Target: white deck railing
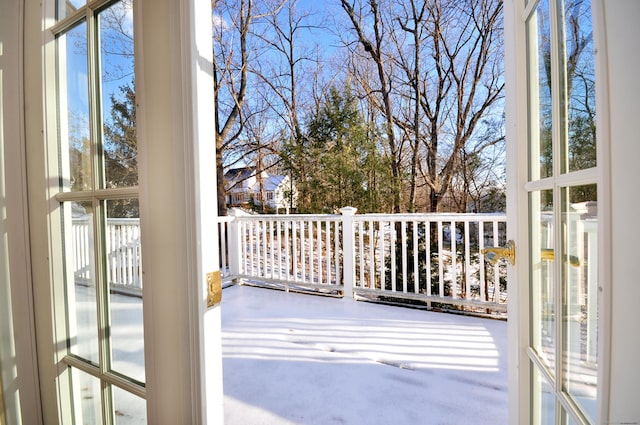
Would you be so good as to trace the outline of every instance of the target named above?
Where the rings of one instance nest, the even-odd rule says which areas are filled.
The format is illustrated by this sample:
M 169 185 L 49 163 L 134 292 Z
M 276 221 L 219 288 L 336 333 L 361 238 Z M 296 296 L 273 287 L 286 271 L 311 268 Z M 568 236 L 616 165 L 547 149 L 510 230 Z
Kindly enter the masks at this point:
M 107 280 L 110 290 L 141 292 L 142 288 L 142 275 L 140 241 L 140 223 L 138 218 L 109 218 L 106 222 L 105 230 L 106 246 L 106 272 Z M 74 275 L 75 280 L 84 284 L 92 285 L 94 281 L 93 234 L 93 224 L 90 217 L 73 218 L 72 225 L 72 236 Z
M 328 294 L 363 297 L 389 302 L 420 302 L 434 307 L 477 308 L 499 312 L 506 311 L 507 290 L 505 264 L 487 265 L 480 252 L 483 247 L 503 245 L 506 238 L 506 219 L 504 215 L 484 214 L 355 214 L 355 209 L 345 208 L 337 215 L 249 215 L 233 209 L 232 216 L 218 218 L 220 239 L 220 268 L 224 281 L 280 286 L 287 290 L 309 290 Z M 137 291 L 142 290 L 139 221 L 135 219 L 109 219 L 106 224 L 107 254 L 106 274 L 110 287 Z M 91 234 L 88 221 L 73 219 L 75 279 L 88 278 L 89 258 L 87 251 Z
M 344 208 L 341 215 L 249 215 L 236 210 L 232 211 L 233 216 L 222 218 L 220 222 L 221 248 L 221 269 L 226 279 L 261 285 L 280 285 L 286 290 L 296 289 L 363 297 L 389 302 L 420 302 L 431 306 L 462 309 L 477 308 L 499 312 L 506 312 L 506 268 L 505 264 L 487 265 L 480 251 L 485 247 L 503 245 L 506 240 L 506 216 L 493 214 L 371 214 L 355 215 L 355 209 Z
M 248 215 L 234 209 L 234 216 L 223 218 L 220 229 L 221 241 L 221 268 L 224 277 L 252 281 L 260 281 L 273 284 L 283 284 L 287 290 L 292 285 L 308 288 L 322 288 L 335 291 L 342 290 L 342 254 L 342 215 Z
M 483 214 L 405 214 L 401 215 L 360 215 L 354 217 L 354 233 L 356 258 L 354 288 L 355 293 L 372 293 L 381 298 L 394 299 L 414 299 L 460 306 L 478 306 L 500 311 L 506 311 L 506 265 L 501 263 L 489 265 L 480 253 L 484 247 L 504 245 L 506 241 L 506 219 L 505 215 Z

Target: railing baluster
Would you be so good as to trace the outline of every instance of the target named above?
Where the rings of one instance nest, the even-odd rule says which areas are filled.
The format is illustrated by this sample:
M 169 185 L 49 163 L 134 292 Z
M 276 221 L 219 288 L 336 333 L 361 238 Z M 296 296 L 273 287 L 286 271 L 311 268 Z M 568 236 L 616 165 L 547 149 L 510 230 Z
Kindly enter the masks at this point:
M 418 240 L 419 236 L 418 231 L 418 225 L 417 221 L 412 221 L 413 233 L 413 256 L 412 254 L 413 259 L 414 271 L 413 269 L 414 277 L 414 293 L 417 294 L 419 293 L 419 261 Z
M 437 224 L 438 234 L 438 255 L 439 277 L 439 297 L 445 297 L 444 286 L 444 274 L 443 253 L 444 249 L 443 248 L 443 224 L 441 220 L 438 220 Z
M 122 258 L 121 254 L 122 250 L 122 244 L 121 229 L 118 227 L 115 228 L 116 240 L 116 265 L 117 269 L 115 282 L 113 282 L 117 284 L 122 282 Z
M 281 234 L 282 230 L 282 223 L 281 221 L 277 221 L 277 237 L 276 235 L 277 243 L 277 248 L 278 266 L 277 264 L 278 270 L 278 279 L 282 280 L 282 251 L 283 253 L 282 244 L 282 238 Z
M 309 257 L 310 279 L 310 283 L 316 283 L 317 273 L 318 270 L 316 269 L 317 261 L 316 255 L 317 251 L 317 241 L 315 233 L 314 235 L 315 228 L 313 220 L 309 220 L 307 226 L 308 224 L 309 242 Z
M 285 236 L 285 249 L 286 257 L 285 255 L 286 269 L 286 279 L 287 283 L 291 278 L 291 274 L 290 269 L 291 271 L 292 264 L 291 260 L 292 256 L 290 241 L 293 241 L 290 238 L 290 232 L 289 230 L 292 224 L 290 220 L 285 221 L 285 230 L 284 228 Z
M 359 277 L 354 286 L 359 286 L 364 287 L 365 278 L 364 275 L 364 232 L 363 228 L 364 226 L 364 222 L 358 221 L 355 226 L 358 237 L 358 247 L 356 252 L 359 263 Z
M 493 285 L 493 301 L 496 302 L 499 298 L 499 265 L 497 261 L 493 267 L 494 276 Z M 493 220 L 493 226 L 494 242 L 495 246 L 500 246 L 500 242 L 498 224 L 497 220 Z
M 431 221 L 425 221 L 425 262 L 426 286 L 426 292 L 427 296 L 432 296 L 431 279 Z
M 375 223 L 372 219 L 368 221 L 363 221 L 360 223 L 367 223 L 367 230 L 369 234 L 369 254 L 367 257 L 369 261 L 369 283 L 368 285 L 369 289 L 375 289 L 376 285 L 376 250 L 375 227 Z M 367 286 L 367 282 L 363 281 L 362 286 L 366 288 Z M 361 251 L 360 255 L 364 257 L 365 253 Z
M 331 229 L 329 221 L 325 221 L 325 238 L 326 272 L 326 284 L 332 284 L 331 269 Z
M 126 252 L 125 256 L 126 260 L 125 263 L 127 267 L 127 278 L 124 284 L 129 287 L 132 285 L 133 277 L 133 263 L 132 258 L 133 260 L 132 237 L 132 231 L 131 227 L 127 224 L 123 225 L 123 227 L 125 229 L 126 241 Z
M 401 251 L 402 257 L 401 255 L 402 263 L 402 292 L 407 294 L 408 290 L 407 267 L 407 224 L 404 220 L 401 223 L 401 233 L 402 233 L 401 237 L 402 243 Z
M 316 256 L 316 261 L 318 270 L 317 271 L 318 276 L 317 283 L 322 285 L 323 281 L 323 277 L 322 256 L 322 233 L 321 222 L 318 220 L 316 220 L 316 247 L 317 251 Z
M 227 250 L 227 239 L 226 222 L 220 222 L 219 225 L 220 250 L 220 262 L 221 260 L 220 269 L 222 274 L 225 278 L 228 272 L 227 255 L 226 248 Z
M 240 242 L 241 264 L 241 268 L 240 272 L 243 274 L 248 274 L 248 268 L 247 245 L 247 239 L 248 235 L 247 235 L 249 223 L 247 222 L 239 222 L 240 231 Z
M 340 245 L 341 237 L 340 239 L 341 222 L 336 221 L 334 227 L 334 242 L 335 264 L 335 284 L 340 285 L 342 281 L 342 274 L 341 276 L 342 265 L 340 259 L 340 253 L 341 243 Z
M 305 221 L 300 219 L 300 250 L 301 276 L 301 280 L 303 283 L 306 282 L 306 258 L 305 251 L 306 253 L 305 246 L 306 243 L 305 238 Z
M 292 280 L 298 280 L 298 251 L 297 230 L 298 226 L 297 221 L 292 221 L 292 230 L 291 228 L 292 236 L 292 241 L 293 269 L 293 273 Z
M 275 254 L 276 248 L 275 250 L 274 231 L 274 221 L 270 219 L 269 224 L 269 256 L 270 260 L 269 265 L 269 273 L 268 277 L 273 278 L 276 276 L 275 271 Z
M 385 266 L 385 262 L 386 254 L 385 250 L 386 230 L 386 222 L 380 221 L 379 227 L 380 249 L 379 262 L 380 260 L 380 289 L 384 290 L 386 286 L 386 280 L 385 273 L 386 275 Z M 375 289 L 375 287 L 371 289 Z
M 451 298 L 458 298 L 458 292 L 457 269 L 457 235 L 456 222 L 451 220 L 450 227 L 450 238 L 451 260 Z
M 485 260 L 484 255 L 479 254 L 480 271 L 480 275 L 479 279 L 480 283 L 480 291 L 479 295 L 482 302 L 486 301 L 486 286 L 487 288 L 486 275 Z M 479 251 L 480 253 L 485 246 L 485 222 L 479 222 Z
M 391 249 L 391 291 L 396 292 L 396 283 L 397 285 L 396 277 L 397 279 L 396 272 L 397 250 L 396 231 L 396 227 L 398 223 L 397 221 L 392 221 L 393 224 L 391 228 L 391 243 L 390 241 Z
M 256 224 L 253 220 L 250 224 L 251 224 L 251 229 L 249 234 L 251 238 L 249 242 L 249 259 L 251 262 L 251 271 L 248 275 L 255 276 L 256 274 L 256 267 L 260 262 L 260 254 L 259 250 L 254 256 L 254 252 L 258 246 L 255 239 L 256 233 Z M 254 258 L 257 260 L 254 263 Z
M 470 249 L 470 224 L 467 219 L 464 223 L 464 235 L 465 257 L 465 272 L 464 276 L 465 282 L 465 299 L 470 299 L 471 289 L 471 272 Z

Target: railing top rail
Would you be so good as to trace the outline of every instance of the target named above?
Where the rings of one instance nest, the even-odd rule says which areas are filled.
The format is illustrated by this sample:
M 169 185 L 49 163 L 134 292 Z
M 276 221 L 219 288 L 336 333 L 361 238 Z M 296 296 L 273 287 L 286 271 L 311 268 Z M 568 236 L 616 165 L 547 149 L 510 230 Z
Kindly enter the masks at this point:
M 506 220 L 506 214 L 502 213 L 407 213 L 393 214 L 368 213 L 364 214 L 357 214 L 353 216 L 354 221 L 390 221 L 394 222 L 411 221 L 429 221 L 433 222 L 444 221 L 469 222 L 480 221 L 502 221 Z M 344 215 L 338 214 L 290 214 L 286 215 L 266 214 L 262 214 L 248 215 L 243 214 L 235 216 L 221 216 L 216 218 L 220 222 L 231 222 L 235 220 L 244 221 L 341 221 Z
M 431 221 L 435 222 L 440 221 L 454 221 L 458 222 L 473 221 L 483 221 L 506 220 L 506 215 L 502 213 L 403 213 L 399 214 L 358 214 L 354 216 L 354 221 Z
M 244 215 L 233 217 L 235 220 L 242 221 L 338 221 L 342 220 L 342 215 L 326 214 L 322 215 L 314 214 L 292 214 L 286 215 L 264 214 L 259 215 Z
M 112 217 L 106 219 L 107 223 L 109 224 L 132 225 L 139 225 L 141 219 L 137 218 L 110 218 Z M 87 223 L 92 221 L 92 217 L 87 215 L 88 216 L 74 217 L 72 218 L 72 222 L 77 224 L 82 223 Z

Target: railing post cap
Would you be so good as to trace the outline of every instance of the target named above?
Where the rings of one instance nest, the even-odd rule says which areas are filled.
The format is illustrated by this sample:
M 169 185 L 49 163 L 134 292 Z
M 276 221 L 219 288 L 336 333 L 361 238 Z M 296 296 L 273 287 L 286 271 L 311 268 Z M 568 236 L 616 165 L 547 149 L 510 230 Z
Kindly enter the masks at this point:
M 342 214 L 343 215 L 355 215 L 357 208 L 347 206 L 349 207 L 344 207 L 339 210 Z

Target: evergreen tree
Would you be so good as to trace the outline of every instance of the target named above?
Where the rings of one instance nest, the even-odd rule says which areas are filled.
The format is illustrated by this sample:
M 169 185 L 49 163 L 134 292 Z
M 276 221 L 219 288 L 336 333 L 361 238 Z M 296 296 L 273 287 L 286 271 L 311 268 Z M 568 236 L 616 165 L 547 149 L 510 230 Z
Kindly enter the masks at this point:
M 111 119 L 104 126 L 104 175 L 106 188 L 129 187 L 138 186 L 138 156 L 136 132 L 135 88 L 131 84 L 120 87 L 121 96 L 111 95 Z M 108 202 L 108 217 L 139 217 L 138 203 L 136 199 L 125 199 Z
M 303 143 L 291 144 L 285 149 L 284 160 L 294 177 L 299 194 L 299 208 L 302 212 L 319 213 L 334 212 L 345 206 L 354 206 L 361 212 L 379 211 L 385 207 L 383 200 L 387 199 L 382 193 L 389 188 L 385 188 L 385 182 L 391 182 L 390 176 L 379 176 L 387 168 L 382 166 L 385 160 L 374 139 L 369 138 L 370 132 L 363 117 L 358 108 L 358 102 L 348 86 L 341 91 L 333 86 L 327 98 L 312 118 L 308 126 Z

